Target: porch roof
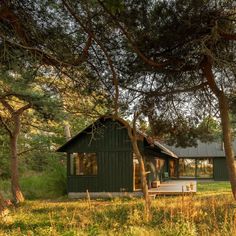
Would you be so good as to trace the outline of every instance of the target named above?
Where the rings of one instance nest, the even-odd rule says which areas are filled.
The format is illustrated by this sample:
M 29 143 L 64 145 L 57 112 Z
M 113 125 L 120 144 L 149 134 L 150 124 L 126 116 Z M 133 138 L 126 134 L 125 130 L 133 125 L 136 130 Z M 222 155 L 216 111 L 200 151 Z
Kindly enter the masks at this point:
M 220 141 L 212 142 L 208 142 L 204 143 L 200 141 L 198 141 L 196 147 L 188 147 L 184 148 L 172 146 L 167 146 L 168 148 L 169 149 L 175 153 L 179 157 L 225 157 L 224 146 L 222 142 Z M 236 153 L 236 140 L 234 140 L 233 143 L 233 148 Z

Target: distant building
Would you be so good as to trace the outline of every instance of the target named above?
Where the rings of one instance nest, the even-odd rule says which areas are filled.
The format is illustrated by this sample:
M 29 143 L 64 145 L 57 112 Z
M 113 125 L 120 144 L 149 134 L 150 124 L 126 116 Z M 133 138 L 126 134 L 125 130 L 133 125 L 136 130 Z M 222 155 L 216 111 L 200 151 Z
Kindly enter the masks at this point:
M 178 162 L 176 163 L 175 170 L 177 173 L 177 178 L 182 179 L 210 179 L 218 181 L 228 180 L 228 173 L 223 143 L 219 141 L 220 142 L 213 142 L 203 143 L 198 140 L 198 145 L 195 147 L 179 148 L 181 147 L 166 146 L 178 156 Z M 234 152 L 236 150 L 236 139 L 233 143 Z

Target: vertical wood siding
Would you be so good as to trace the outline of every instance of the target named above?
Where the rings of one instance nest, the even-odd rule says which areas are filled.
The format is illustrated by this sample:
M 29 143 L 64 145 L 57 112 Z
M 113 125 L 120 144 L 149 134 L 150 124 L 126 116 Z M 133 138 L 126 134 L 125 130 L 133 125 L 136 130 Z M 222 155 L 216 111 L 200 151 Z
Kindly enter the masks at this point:
M 109 192 L 129 191 L 133 191 L 133 165 L 132 150 L 128 135 L 127 130 L 121 126 L 118 122 L 114 122 L 110 120 L 104 122 L 102 127 L 95 128 L 92 133 L 84 133 L 70 145 L 69 150 L 70 153 L 83 152 L 95 152 L 97 156 L 98 170 L 98 176 L 68 176 L 68 192 L 83 192 L 87 190 L 91 192 L 101 192 L 105 191 Z
M 214 158 L 213 162 L 213 166 L 214 180 L 222 181 L 227 180 L 228 180 L 228 172 L 226 163 L 226 159 L 222 157 L 223 158 L 218 157 L 216 158 Z

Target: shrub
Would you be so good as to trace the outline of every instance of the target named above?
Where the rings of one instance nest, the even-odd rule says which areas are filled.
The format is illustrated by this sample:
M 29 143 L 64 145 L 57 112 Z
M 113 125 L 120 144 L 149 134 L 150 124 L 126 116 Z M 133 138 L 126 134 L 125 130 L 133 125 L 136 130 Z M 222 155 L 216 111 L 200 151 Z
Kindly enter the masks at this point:
M 7 199 L 11 198 L 11 184 L 9 179 L 2 179 L 0 182 L 0 189 L 1 193 L 5 199 Z
M 45 171 L 40 173 L 32 172 L 31 171 L 31 175 L 27 175 L 26 177 L 22 177 L 20 180 L 21 187 L 24 195 L 25 195 L 26 199 L 48 198 L 52 198 L 59 197 L 65 195 L 67 191 L 66 186 L 66 168 L 64 164 L 64 163 L 57 159 L 58 160 L 51 161 L 50 165 L 49 166 Z
M 53 196 L 53 195 L 58 196 L 62 196 L 66 194 L 67 192 L 67 184 L 66 167 L 63 160 L 54 160 L 46 171 L 45 178 L 46 176 L 47 184 L 47 189 L 49 193 Z

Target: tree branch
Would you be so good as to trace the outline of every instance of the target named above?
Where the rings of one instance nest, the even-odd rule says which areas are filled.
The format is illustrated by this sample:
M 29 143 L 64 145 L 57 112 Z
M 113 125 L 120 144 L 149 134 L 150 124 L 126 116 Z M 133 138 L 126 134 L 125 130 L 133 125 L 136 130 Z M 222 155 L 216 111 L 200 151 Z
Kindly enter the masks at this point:
M 12 114 L 15 112 L 11 105 L 6 101 L 7 100 L 2 99 L 0 101 L 7 110 Z
M 0 10 L 0 18 L 1 20 L 10 24 L 13 29 L 16 36 L 19 40 L 22 43 L 17 43 L 8 38 L 2 34 L 0 35 L 2 39 L 9 43 L 18 47 L 32 51 L 40 58 L 46 63 L 52 65 L 73 66 L 77 66 L 81 64 L 81 63 L 85 61 L 88 55 L 88 51 L 90 47 L 92 42 L 91 37 L 89 37 L 82 51 L 82 53 L 78 60 L 77 60 L 73 62 L 65 62 L 58 59 L 38 48 L 32 47 L 32 42 L 30 41 L 29 32 L 26 32 L 26 28 L 24 26 L 24 21 L 22 24 L 20 16 L 9 7 L 5 4 Z
M 130 90 L 132 91 L 140 93 L 144 95 L 150 96 L 154 96 L 159 97 L 168 95 L 173 94 L 175 94 L 187 92 L 193 92 L 203 88 L 207 86 L 208 86 L 208 82 L 204 82 L 200 84 L 192 87 L 183 89 L 179 89 L 168 91 L 160 92 L 156 91 L 152 91 L 146 92 L 131 88 L 127 87 L 125 88 Z
M 11 137 L 12 137 L 12 132 L 8 125 L 7 124 L 3 119 L 1 115 L 0 117 L 0 121 L 1 123 L 4 127 L 7 132 L 8 132 Z
M 214 94 L 218 97 L 219 97 L 222 91 L 219 88 L 216 83 L 212 70 L 212 58 L 209 56 L 205 55 L 202 61 L 200 66 L 202 70 L 204 77 L 207 79 L 209 87 L 210 87 Z
M 156 62 L 151 59 L 146 57 L 139 49 L 133 40 L 132 37 L 128 31 L 122 26 L 117 18 L 107 9 L 102 1 L 98 0 L 98 2 L 102 7 L 105 11 L 118 26 L 121 30 L 128 40 L 131 46 L 131 47 L 136 54 L 146 63 L 151 66 L 158 68 L 163 68 L 170 63 L 168 62 Z
M 30 148 L 26 150 L 22 151 L 16 154 L 19 156 L 20 156 L 26 153 L 30 152 L 34 150 L 38 150 L 38 146 L 36 147 Z M 40 146 L 41 149 L 43 146 Z M 45 147 L 47 147 L 46 145 Z
M 21 114 L 26 110 L 30 108 L 31 108 L 31 104 L 29 102 L 28 104 L 22 107 L 15 111 L 15 114 L 19 114 L 20 115 Z
M 21 48 L 34 52 L 43 62 L 49 65 L 53 65 L 54 66 L 58 65 L 66 67 L 70 67 L 68 66 L 74 67 L 78 66 L 85 61 L 88 55 L 88 51 L 91 45 L 92 41 L 91 37 L 88 37 L 88 39 L 82 52 L 82 54 L 78 60 L 74 62 L 65 62 L 58 59 L 49 54 L 42 50 L 38 48 L 32 47 L 28 45 L 21 44 L 16 42 L 14 42 L 10 39 L 9 39 L 1 33 L 0 36 L 5 42 L 7 42 L 12 45 Z
M 118 112 L 118 105 L 119 93 L 119 89 L 118 87 L 119 83 L 113 63 L 111 58 L 106 49 L 101 42 L 100 42 L 92 31 L 87 29 L 84 25 L 80 18 L 74 11 L 71 6 L 70 6 L 66 0 L 62 0 L 63 3 L 65 7 L 68 11 L 74 18 L 88 35 L 92 38 L 93 38 L 95 42 L 99 45 L 104 54 L 107 59 L 108 64 L 110 68 L 112 75 L 113 84 L 115 88 L 115 92 L 114 103 L 115 103 L 114 108 L 116 115 Z

